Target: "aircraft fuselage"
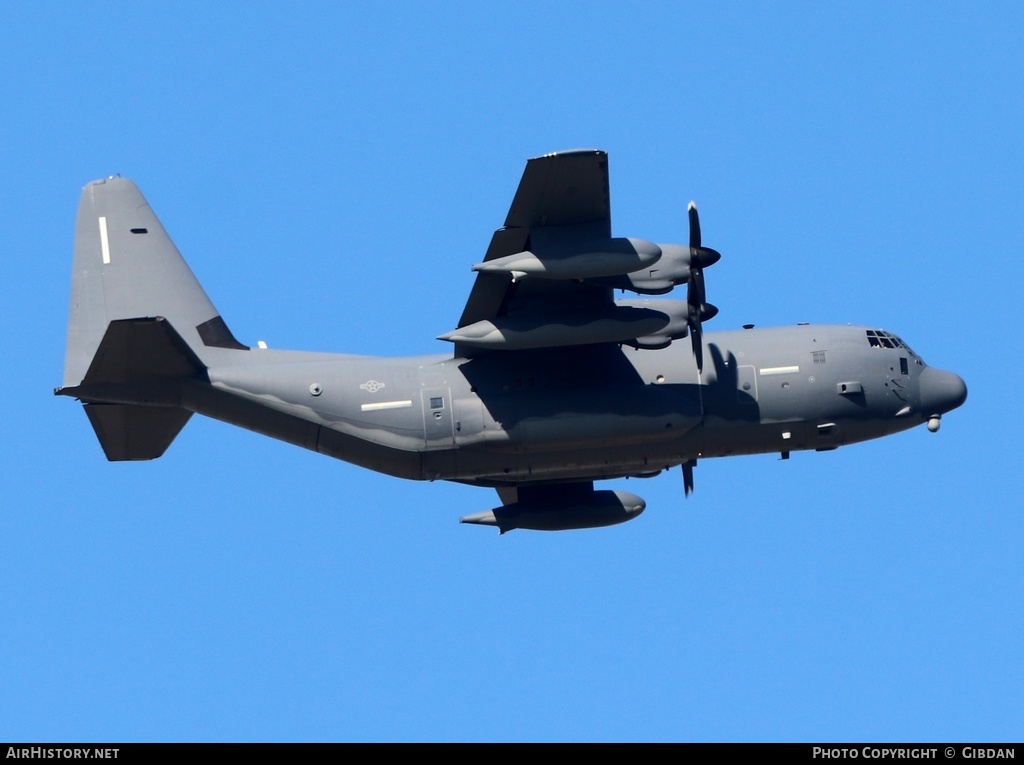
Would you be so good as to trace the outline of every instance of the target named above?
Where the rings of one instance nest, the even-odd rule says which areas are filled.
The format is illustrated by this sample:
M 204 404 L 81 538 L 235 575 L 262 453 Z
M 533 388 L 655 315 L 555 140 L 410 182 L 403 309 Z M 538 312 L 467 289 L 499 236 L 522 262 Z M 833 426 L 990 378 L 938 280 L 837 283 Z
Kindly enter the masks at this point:
M 694 459 L 732 455 L 828 449 L 905 430 L 959 406 L 967 392 L 959 377 L 930 367 L 893 335 L 864 327 L 825 325 L 798 326 L 704 334 L 706 364 L 700 374 L 685 342 L 658 351 L 598 344 L 574 353 L 570 364 L 562 363 L 558 349 L 461 358 L 446 356 L 386 358 L 254 349 L 245 351 L 219 349 L 208 370 L 209 383 L 188 383 L 180 393 L 183 407 L 379 471 L 408 479 L 449 480 L 496 486 L 520 482 L 581 480 L 652 474 Z

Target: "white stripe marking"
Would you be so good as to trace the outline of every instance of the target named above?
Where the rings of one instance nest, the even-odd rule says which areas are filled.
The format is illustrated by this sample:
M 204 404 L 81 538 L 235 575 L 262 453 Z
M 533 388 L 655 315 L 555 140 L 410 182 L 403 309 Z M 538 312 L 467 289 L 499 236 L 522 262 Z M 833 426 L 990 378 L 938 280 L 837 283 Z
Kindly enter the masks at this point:
M 799 366 L 785 366 L 783 367 L 764 368 L 760 369 L 760 375 L 764 376 L 797 373 L 801 370 Z
M 360 405 L 363 412 L 393 409 L 407 408 L 412 406 L 412 400 L 402 400 L 400 401 L 393 401 L 374 403 L 364 404 Z
M 99 216 L 99 227 L 102 256 L 102 263 L 107 264 L 111 263 L 107 226 L 107 220 L 105 216 Z

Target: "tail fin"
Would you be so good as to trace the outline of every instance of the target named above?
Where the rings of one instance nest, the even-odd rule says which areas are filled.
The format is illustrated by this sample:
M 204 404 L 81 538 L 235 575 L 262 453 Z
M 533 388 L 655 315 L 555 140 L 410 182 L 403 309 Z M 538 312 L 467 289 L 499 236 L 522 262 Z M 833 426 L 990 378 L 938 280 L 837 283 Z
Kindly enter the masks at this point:
M 203 346 L 246 348 L 236 341 L 135 184 L 127 179 L 114 177 L 89 183 L 83 190 L 77 214 L 71 301 L 64 372 L 64 386 L 75 386 L 82 382 L 110 323 L 117 320 L 156 317 L 166 318 L 188 346 L 201 358 Z
M 205 374 L 204 347 L 248 349 L 237 342 L 134 183 L 121 177 L 91 182 L 84 188 L 77 214 L 71 298 L 63 386 L 55 392 L 80 398 L 109 460 L 134 460 L 159 458 L 192 414 L 179 407 L 181 381 Z

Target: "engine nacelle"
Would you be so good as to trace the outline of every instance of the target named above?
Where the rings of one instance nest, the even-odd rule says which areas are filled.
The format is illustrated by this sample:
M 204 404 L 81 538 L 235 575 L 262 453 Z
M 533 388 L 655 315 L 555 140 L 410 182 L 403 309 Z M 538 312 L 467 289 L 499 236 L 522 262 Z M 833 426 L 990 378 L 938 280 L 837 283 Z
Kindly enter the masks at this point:
M 661 256 L 656 263 L 630 273 L 594 279 L 592 281 L 603 286 L 645 294 L 658 295 L 668 293 L 676 286 L 687 283 L 690 276 L 690 247 L 676 244 L 660 244 Z
M 559 280 L 581 280 L 626 274 L 649 267 L 658 262 L 663 250 L 657 245 L 646 240 L 631 238 L 615 238 L 604 241 L 583 244 L 570 250 L 559 248 L 528 250 L 476 264 L 471 268 L 475 271 L 507 273 L 518 279 L 526 276 Z
M 687 305 L 684 301 L 637 299 L 617 301 L 614 305 L 588 314 L 548 312 L 525 312 L 483 320 L 442 335 L 437 339 L 462 344 L 474 348 L 500 350 L 519 350 L 591 344 L 609 342 L 630 343 L 637 338 L 658 335 L 673 339 L 685 334 Z
M 656 311 L 667 317 L 666 323 L 656 331 L 624 341 L 625 344 L 639 349 L 649 349 L 654 350 L 666 347 L 674 340 L 685 338 L 688 333 L 688 306 L 686 302 L 674 300 L 642 299 L 617 300 L 615 305 Z
M 603 490 L 591 492 L 578 500 L 567 504 L 544 502 L 518 502 L 461 518 L 459 522 L 478 525 L 496 526 L 502 534 L 515 529 L 551 531 L 601 527 L 619 524 L 633 519 L 645 510 L 646 504 L 642 498 L 627 492 Z
M 686 246 L 677 244 L 658 244 L 662 254 L 656 263 L 630 273 L 593 279 L 590 281 L 615 289 L 627 290 L 641 294 L 664 294 L 670 291 L 676 286 L 689 282 L 692 267 L 704 268 L 714 264 L 721 258 L 721 254 L 711 248 Z

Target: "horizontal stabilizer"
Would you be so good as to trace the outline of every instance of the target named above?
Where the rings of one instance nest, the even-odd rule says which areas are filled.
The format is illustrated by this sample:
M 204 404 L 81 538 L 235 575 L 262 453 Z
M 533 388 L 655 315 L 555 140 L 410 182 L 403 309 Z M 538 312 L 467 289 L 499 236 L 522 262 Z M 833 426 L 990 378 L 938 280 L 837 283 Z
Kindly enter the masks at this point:
M 191 412 L 179 407 L 182 381 L 205 374 L 205 367 L 168 321 L 160 317 L 112 321 L 100 342 L 81 385 L 56 389 L 55 394 L 80 398 L 108 460 L 114 461 L 154 459 L 162 455 L 190 418 Z
M 190 377 L 206 368 L 177 332 L 164 318 L 129 319 L 111 322 L 99 345 L 82 383 L 136 382 L 157 379 Z
M 114 404 L 86 404 L 84 408 L 94 429 L 106 456 L 109 461 L 150 460 L 161 456 L 190 418 L 192 413 L 183 409 Z

